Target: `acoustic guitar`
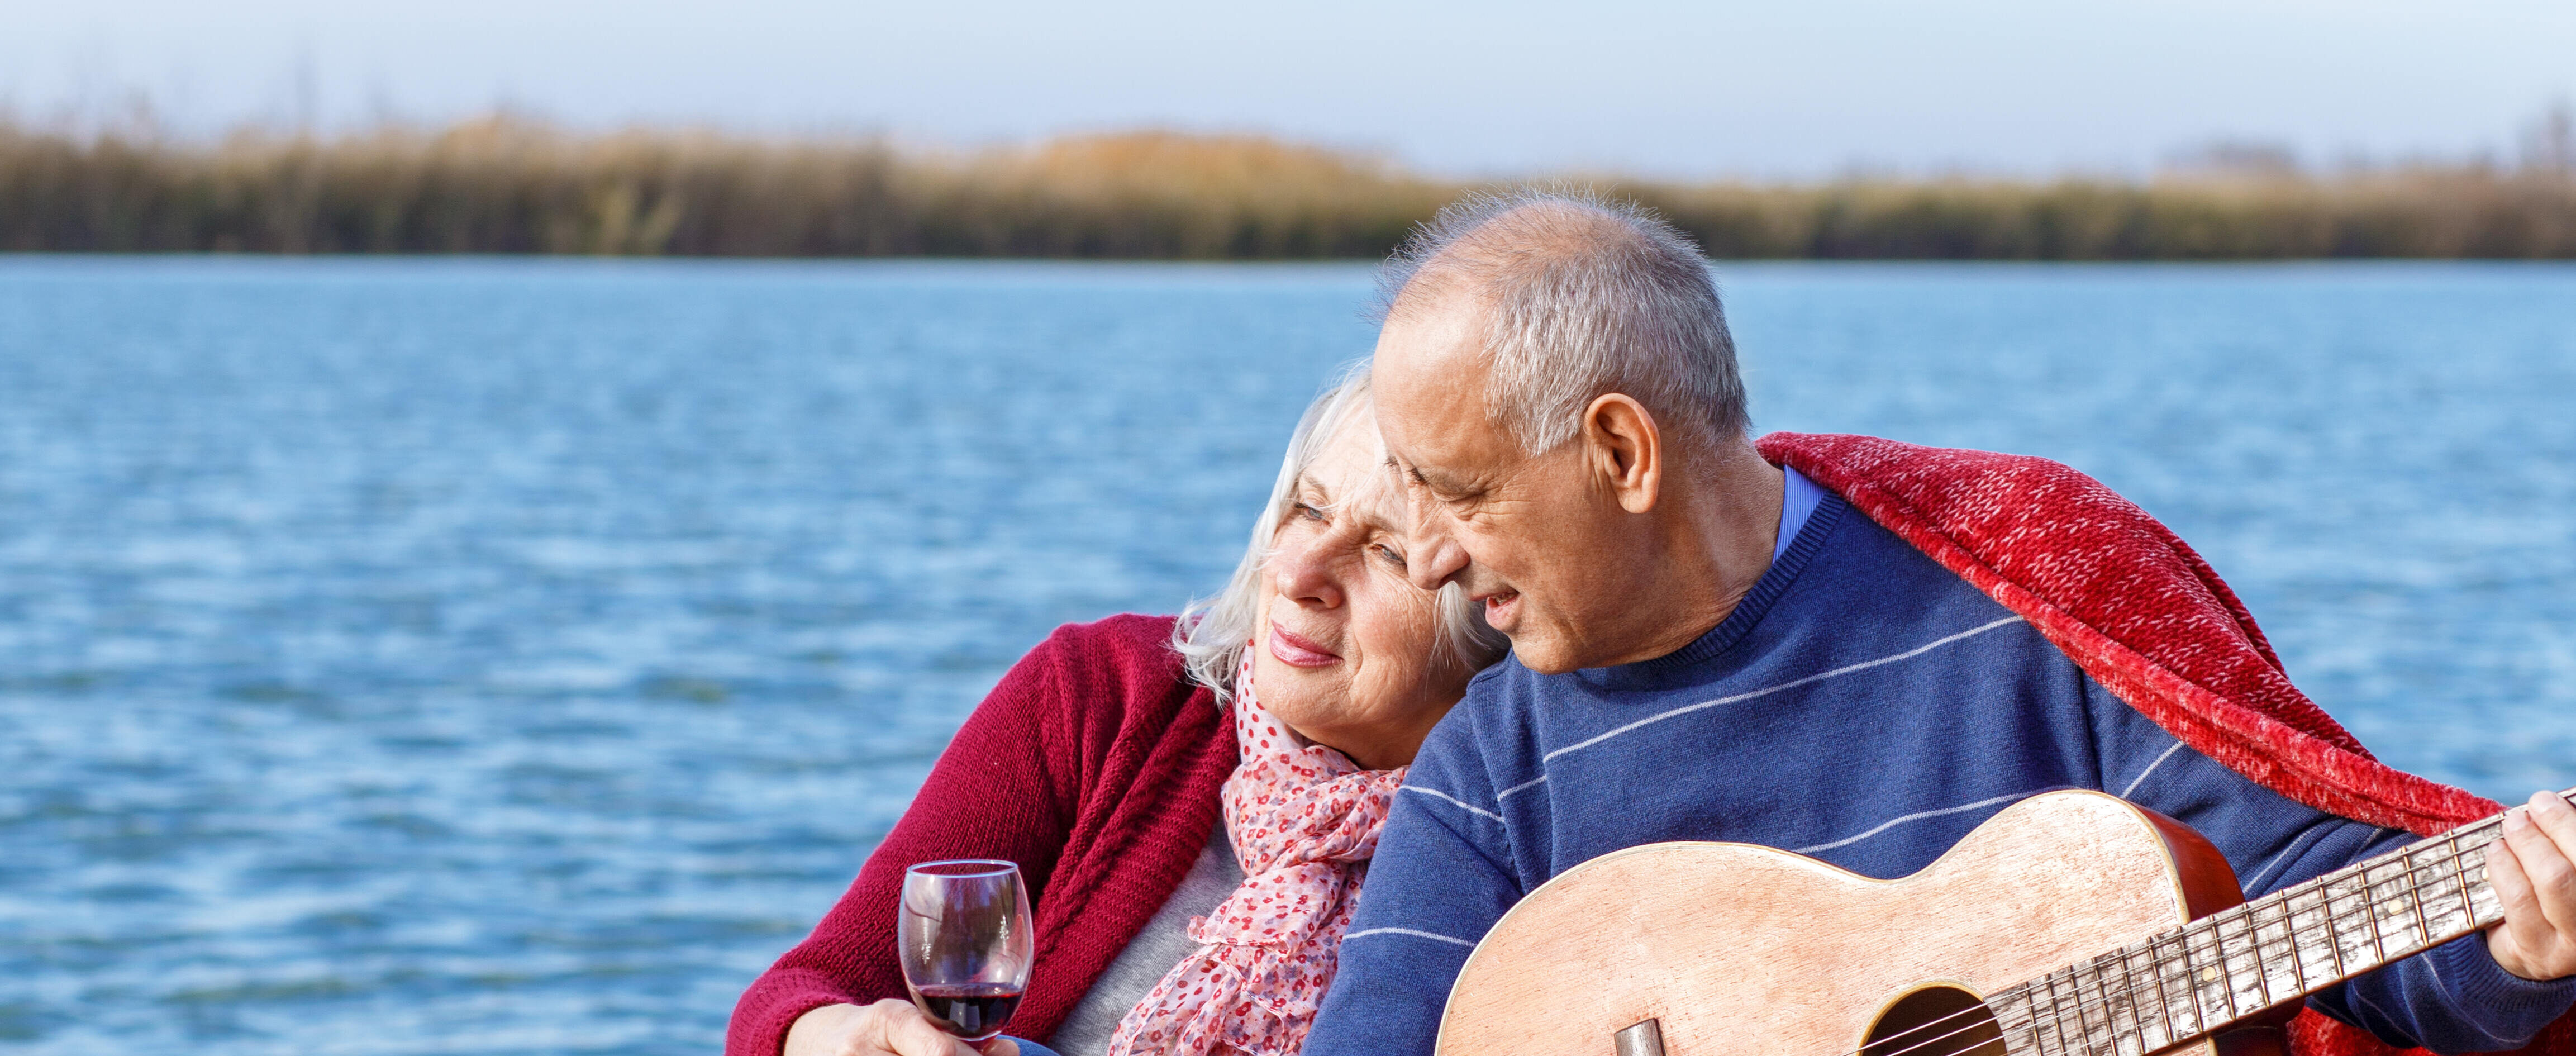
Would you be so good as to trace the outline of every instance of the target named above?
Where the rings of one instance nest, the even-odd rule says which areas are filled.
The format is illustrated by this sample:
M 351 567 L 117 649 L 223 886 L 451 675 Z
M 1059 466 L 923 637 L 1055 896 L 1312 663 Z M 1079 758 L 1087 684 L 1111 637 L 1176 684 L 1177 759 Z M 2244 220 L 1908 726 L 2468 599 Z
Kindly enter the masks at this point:
M 2484 878 L 2485 847 L 2499 835 L 2500 815 L 2247 902 L 2224 856 L 2188 826 L 2100 792 L 2041 793 L 2001 811 L 1919 874 L 1881 882 L 1775 848 L 1733 843 L 1658 843 L 1610 853 L 1570 869 L 1520 900 L 1476 946 L 1452 989 L 1437 1038 L 1440 1056 L 1719 1056 L 2134 1056 L 2171 1051 L 2234 1055 L 2281 1051 L 2286 1022 L 2307 994 L 2500 921 L 2501 905 Z

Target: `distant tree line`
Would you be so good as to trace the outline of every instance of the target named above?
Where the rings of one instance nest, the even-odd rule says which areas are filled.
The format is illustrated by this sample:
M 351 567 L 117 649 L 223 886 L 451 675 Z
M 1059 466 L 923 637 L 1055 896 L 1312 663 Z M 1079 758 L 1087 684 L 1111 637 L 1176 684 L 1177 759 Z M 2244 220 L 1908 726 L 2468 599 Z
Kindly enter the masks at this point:
M 1360 258 L 1378 256 L 1469 184 L 1426 178 L 1377 159 L 1259 138 L 1150 132 L 1064 138 L 1031 147 L 960 153 L 903 148 L 875 139 L 763 139 L 692 130 L 579 134 L 504 115 L 432 130 L 395 125 L 330 137 L 249 130 L 212 143 L 116 131 L 79 134 L 0 120 L 0 250 L 126 252 L 635 254 L 709 256 L 917 256 L 1207 259 Z M 2563 108 L 2541 126 L 2519 162 L 2423 163 L 2314 174 L 2277 161 L 2180 171 L 2150 179 L 1851 178 L 1800 184 L 1597 182 L 1660 210 L 1720 258 L 2189 260 L 2355 257 L 2576 259 L 2576 161 Z

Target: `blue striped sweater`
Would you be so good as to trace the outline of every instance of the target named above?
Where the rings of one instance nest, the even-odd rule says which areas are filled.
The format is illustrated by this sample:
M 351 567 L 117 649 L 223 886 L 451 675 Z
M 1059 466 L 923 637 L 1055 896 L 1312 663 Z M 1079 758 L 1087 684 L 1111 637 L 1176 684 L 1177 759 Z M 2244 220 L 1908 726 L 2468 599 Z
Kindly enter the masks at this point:
M 1768 572 L 1722 624 L 1675 654 L 1635 664 L 1544 676 L 1508 659 L 1481 674 L 1423 747 L 1394 805 L 1305 1056 L 1429 1054 L 1449 987 L 1475 942 L 1520 896 L 1574 865 L 1624 847 L 1669 840 L 1735 840 L 1789 849 L 1871 877 L 1892 878 L 1918 871 L 2003 807 L 2040 791 L 2070 787 L 2108 791 L 2194 826 L 2230 860 L 2249 896 L 2275 890 L 2411 841 L 2411 835 L 2325 814 L 2273 793 L 2187 747 L 2103 688 L 2025 622 L 1884 529 L 1792 473 L 1779 551 Z M 2397 963 L 2310 999 L 2315 1007 L 2397 1044 L 2473 1052 L 2517 1047 L 2576 1001 L 2576 979 L 2534 984 L 2503 972 L 2476 935 Z

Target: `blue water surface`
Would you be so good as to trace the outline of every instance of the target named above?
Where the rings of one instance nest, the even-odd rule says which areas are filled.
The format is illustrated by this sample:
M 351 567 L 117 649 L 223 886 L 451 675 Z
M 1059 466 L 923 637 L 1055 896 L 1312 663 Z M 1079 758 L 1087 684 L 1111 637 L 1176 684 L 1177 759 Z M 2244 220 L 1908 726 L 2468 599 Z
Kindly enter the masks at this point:
M 1171 611 L 1231 568 L 1298 409 L 1335 364 L 1368 351 L 1364 267 L 46 258 L 0 258 L 0 1045 L 33 1053 L 709 1053 L 739 989 L 827 909 L 985 687 L 1051 625 L 1126 610 Z M 2500 797 L 2576 780 L 2576 267 L 2360 264 L 2259 266 L 1721 265 L 1762 428 L 1855 432 L 2052 456 L 2109 481 L 2191 539 L 2247 598 L 2304 688 L 2391 762 Z

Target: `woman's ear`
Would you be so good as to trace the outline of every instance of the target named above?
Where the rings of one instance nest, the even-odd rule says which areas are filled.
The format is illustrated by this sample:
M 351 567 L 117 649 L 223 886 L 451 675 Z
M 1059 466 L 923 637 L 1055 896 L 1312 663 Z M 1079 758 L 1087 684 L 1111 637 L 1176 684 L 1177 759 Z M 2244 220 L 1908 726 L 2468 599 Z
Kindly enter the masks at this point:
M 1662 469 L 1660 431 L 1651 414 L 1634 398 L 1616 392 L 1598 397 L 1586 408 L 1582 421 L 1582 435 L 1589 469 L 1596 484 L 1606 489 L 1628 513 L 1644 513 L 1652 510 L 1658 502 Z

